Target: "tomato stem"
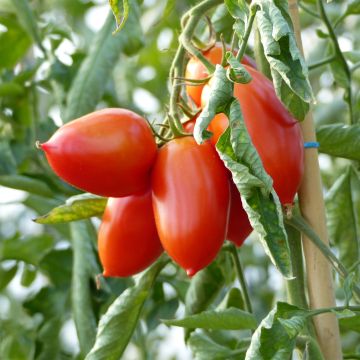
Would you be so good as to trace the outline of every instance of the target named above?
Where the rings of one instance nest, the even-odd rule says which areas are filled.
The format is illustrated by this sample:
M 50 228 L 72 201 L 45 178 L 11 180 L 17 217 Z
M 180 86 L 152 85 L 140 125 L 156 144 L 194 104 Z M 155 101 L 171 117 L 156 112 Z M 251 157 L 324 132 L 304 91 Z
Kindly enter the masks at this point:
M 292 219 L 284 219 L 285 222 L 299 231 L 305 234 L 312 242 L 322 253 L 331 264 L 337 273 L 343 278 L 347 278 L 349 275 L 348 271 L 339 259 L 335 256 L 327 245 L 323 243 L 319 237 L 306 221 L 301 215 L 293 215 Z M 356 298 L 360 301 L 360 288 L 356 285 L 353 286 L 353 292 Z
M 250 11 L 250 15 L 243 39 L 241 46 L 236 56 L 237 60 L 240 61 L 245 53 L 245 52 L 247 45 L 251 32 L 253 24 L 255 19 L 256 13 L 259 8 L 258 5 L 254 5 L 256 6 L 251 6 Z
M 238 253 L 236 246 L 232 243 L 230 243 L 227 248 L 229 250 L 233 260 L 237 276 L 241 285 L 243 298 L 246 310 L 251 313 L 253 312 L 248 292 L 248 288 L 246 282 Z

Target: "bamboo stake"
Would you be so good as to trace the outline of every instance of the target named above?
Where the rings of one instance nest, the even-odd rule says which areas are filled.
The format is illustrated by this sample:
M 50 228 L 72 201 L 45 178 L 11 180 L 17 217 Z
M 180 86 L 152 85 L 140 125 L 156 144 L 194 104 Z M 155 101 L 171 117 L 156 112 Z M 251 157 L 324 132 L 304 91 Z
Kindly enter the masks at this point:
M 325 208 L 322 190 L 322 186 L 317 149 L 311 148 L 305 150 L 305 168 L 304 177 L 299 192 L 299 203 L 302 214 L 325 244 L 329 244 L 326 226 Z M 313 309 L 335 306 L 335 298 L 333 286 L 332 272 L 329 264 L 327 260 L 306 236 L 302 236 L 303 246 L 306 264 L 307 276 L 307 282 L 310 306 Z M 335 314 L 328 313 L 315 317 L 314 322 L 316 332 L 323 355 L 326 360 L 338 360 L 342 359 L 341 343 L 338 324 Z M 300 49 L 303 53 L 298 7 L 297 0 L 288 0 L 290 13 L 294 27 L 297 42 Z M 304 141 L 307 142 L 316 141 L 315 131 L 312 113 L 310 112 L 301 124 Z

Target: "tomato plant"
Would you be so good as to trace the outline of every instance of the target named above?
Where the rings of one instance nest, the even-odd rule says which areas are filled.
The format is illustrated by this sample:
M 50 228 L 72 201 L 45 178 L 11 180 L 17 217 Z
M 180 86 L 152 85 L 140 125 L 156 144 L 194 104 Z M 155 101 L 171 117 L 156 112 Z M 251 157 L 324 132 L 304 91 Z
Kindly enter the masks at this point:
M 198 58 L 192 56 L 187 64 L 185 75 L 186 79 L 192 80 L 190 79 L 198 80 L 207 78 L 209 75 L 205 67 Z M 222 59 L 223 52 L 223 48 L 221 43 L 217 43 L 203 54 L 211 63 L 216 64 L 220 64 Z M 186 87 L 186 91 L 197 106 L 201 106 L 201 95 L 204 85 L 204 84 L 189 85 L 189 83 Z M 242 61 L 242 63 L 256 68 L 256 63 L 249 56 L 245 55 Z
M 273 85 L 266 77 L 254 68 L 244 65 L 252 77 L 252 80 L 247 84 L 242 84 L 236 83 L 234 89 L 234 94 L 239 101 L 246 126 L 252 141 L 263 163 L 264 168 L 273 180 L 273 186 L 283 205 L 292 204 L 296 193 L 300 185 L 304 169 L 304 146 L 300 128 L 298 123 L 288 112 L 276 96 Z M 209 128 L 214 134 L 212 141 L 215 144 L 220 136 L 228 126 L 228 120 L 224 114 L 218 114 L 212 121 Z M 211 85 L 211 81 L 210 84 L 205 86 L 202 95 L 202 106 L 208 101 Z
M 163 251 L 156 229 L 151 198 L 151 191 L 149 190 L 143 193 L 120 198 L 109 198 L 98 233 L 98 244 L 99 256 L 104 269 L 103 276 L 124 277 L 133 275 L 147 268 Z
M 91 113 L 68 123 L 60 128 L 47 142 L 40 145 L 44 151 L 48 161 L 54 172 L 64 180 L 77 188 L 99 195 L 106 196 L 120 197 L 143 191 L 148 187 L 150 170 L 155 160 L 157 149 L 151 130 L 145 119 L 129 110 L 110 108 Z
M 167 253 L 191 276 L 207 265 L 214 259 L 225 239 L 227 227 L 230 195 L 227 171 L 221 162 L 213 147 L 209 142 L 198 146 L 192 137 L 175 138 L 161 148 L 154 166 L 152 174 L 153 204 L 156 224 L 161 242 Z

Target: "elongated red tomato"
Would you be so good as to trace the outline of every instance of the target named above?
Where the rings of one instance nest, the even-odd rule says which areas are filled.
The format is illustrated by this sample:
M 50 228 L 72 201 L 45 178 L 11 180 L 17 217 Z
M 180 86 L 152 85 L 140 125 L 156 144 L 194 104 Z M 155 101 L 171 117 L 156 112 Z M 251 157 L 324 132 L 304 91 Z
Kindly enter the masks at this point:
M 250 234 L 253 230 L 246 213 L 242 206 L 242 204 L 239 192 L 236 187 L 232 180 L 230 171 L 226 169 L 229 178 L 231 198 L 231 203 L 230 207 L 228 228 L 227 232 L 226 239 L 233 242 L 238 246 L 241 246 L 245 240 Z M 196 117 L 190 120 L 183 124 L 185 131 L 189 132 L 189 133 L 193 132 L 194 127 L 196 119 Z
M 247 84 L 235 84 L 234 94 L 240 103 L 247 129 L 254 145 L 258 152 L 266 171 L 273 179 L 273 186 L 283 205 L 292 204 L 296 193 L 300 185 L 304 169 L 303 156 L 303 141 L 299 124 L 289 113 L 277 97 L 272 83 L 262 74 L 251 67 L 244 65 L 252 77 L 252 81 Z M 218 114 L 212 121 L 209 127 L 214 134 L 212 141 L 215 142 L 228 126 L 228 120 L 224 114 Z M 210 92 L 211 80 L 209 84 L 205 86 L 203 91 L 202 98 L 203 106 L 207 102 Z
M 133 275 L 147 268 L 163 251 L 156 229 L 152 206 L 151 191 L 149 190 L 144 193 L 121 198 L 109 198 L 99 230 L 98 237 L 98 247 L 100 259 L 104 269 L 104 276 L 125 277 Z
M 206 78 L 209 75 L 204 65 L 196 57 L 192 57 L 187 64 L 185 78 L 188 79 L 195 79 L 197 80 Z M 223 51 L 221 43 L 216 43 L 214 46 L 202 54 L 212 63 L 215 64 L 220 64 L 222 59 L 222 51 Z M 201 95 L 204 85 L 202 84 L 196 85 L 187 85 L 186 90 L 189 95 L 197 106 L 200 106 L 201 102 Z M 242 63 L 256 68 L 256 64 L 253 59 L 245 55 L 243 58 Z M 228 46 L 228 50 L 230 49 Z
M 157 148 L 150 128 L 145 119 L 131 111 L 124 109 L 111 108 L 94 112 L 70 122 L 58 129 L 48 142 L 40 145 L 45 152 L 48 161 L 55 173 L 65 181 L 78 188 L 96 194 L 109 197 L 120 197 L 147 190 L 150 178 L 150 170 L 156 158 Z
M 214 148 L 209 142 L 198 145 L 192 137 L 183 137 L 172 140 L 160 149 L 152 173 L 153 205 L 156 225 L 162 245 L 172 259 L 185 269 L 189 277 L 206 266 L 215 258 L 225 239 L 227 228 L 229 204 L 230 200 L 228 177 L 225 169 Z

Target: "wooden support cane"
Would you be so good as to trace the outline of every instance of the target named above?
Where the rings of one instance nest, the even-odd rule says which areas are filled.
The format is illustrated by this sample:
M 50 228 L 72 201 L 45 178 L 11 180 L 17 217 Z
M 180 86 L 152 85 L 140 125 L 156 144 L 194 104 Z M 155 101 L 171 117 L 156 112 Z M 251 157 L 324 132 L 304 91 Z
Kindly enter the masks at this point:
M 303 216 L 323 241 L 327 244 L 329 244 L 326 226 L 325 208 L 322 190 L 322 185 L 319 165 L 318 160 L 318 153 L 316 148 L 305 149 L 305 168 L 304 177 L 299 192 L 299 200 L 301 212 Z M 309 295 L 310 307 L 314 309 L 318 308 L 335 306 L 335 299 L 331 267 L 326 259 L 307 237 L 303 235 L 302 237 L 306 266 L 307 278 L 307 283 Z M 337 319 L 335 315 L 330 313 L 314 317 L 314 323 L 320 347 L 323 353 L 325 360 L 341 360 L 342 356 L 341 343 Z M 299 18 L 298 5 L 296 0 L 288 0 L 289 10 L 292 20 L 298 46 L 303 53 Z M 316 139 L 313 118 L 310 111 L 306 118 L 301 124 L 304 142 L 314 142 Z

